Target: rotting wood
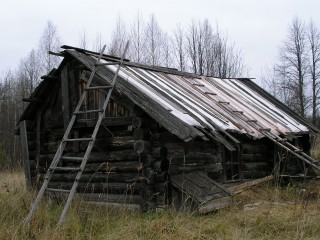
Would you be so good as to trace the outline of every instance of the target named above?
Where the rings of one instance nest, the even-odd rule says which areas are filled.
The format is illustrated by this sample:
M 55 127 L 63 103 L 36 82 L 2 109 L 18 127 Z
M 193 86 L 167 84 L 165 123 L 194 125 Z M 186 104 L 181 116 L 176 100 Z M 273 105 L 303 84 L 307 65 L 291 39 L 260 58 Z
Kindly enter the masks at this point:
M 270 175 L 269 176 L 262 178 L 251 181 L 246 182 L 241 184 L 230 187 L 228 189 L 235 194 L 241 193 L 242 191 L 246 190 L 246 189 L 259 184 L 265 182 L 269 181 L 273 179 L 273 177 L 274 176 Z
M 135 140 L 134 147 L 134 151 L 138 153 L 138 154 L 149 153 L 151 150 L 151 146 L 150 142 L 142 140 L 137 140 L 136 142 Z
M 101 125 L 104 126 L 108 127 L 117 126 L 126 126 L 130 125 L 132 121 L 132 117 L 130 116 L 126 117 L 107 117 L 103 118 Z M 93 127 L 95 126 L 96 120 L 94 119 L 79 119 L 75 125 L 75 128 L 88 127 L 88 128 Z
M 77 194 L 78 198 L 88 201 L 101 202 L 123 203 L 128 204 L 140 204 L 141 200 L 140 195 L 132 194 L 110 194 L 104 193 L 106 194 L 96 193 L 79 193 Z
M 26 120 L 20 122 L 20 131 L 21 139 L 22 155 L 24 170 L 26 179 L 26 183 L 28 188 L 31 188 L 33 184 L 32 182 L 30 170 L 29 156 L 28 143 L 27 131 L 26 124 Z
M 69 93 L 69 87 L 68 70 L 68 66 L 69 66 L 68 64 L 62 68 L 61 73 L 61 84 L 62 98 L 63 116 L 64 129 L 66 130 L 68 126 L 70 119 L 70 112 Z
M 198 213 L 203 214 L 210 212 L 213 212 L 218 210 L 224 208 L 228 207 L 232 205 L 232 197 L 228 196 L 227 197 L 217 198 L 219 199 L 214 199 L 204 203 L 204 204 L 199 207 L 198 212 Z

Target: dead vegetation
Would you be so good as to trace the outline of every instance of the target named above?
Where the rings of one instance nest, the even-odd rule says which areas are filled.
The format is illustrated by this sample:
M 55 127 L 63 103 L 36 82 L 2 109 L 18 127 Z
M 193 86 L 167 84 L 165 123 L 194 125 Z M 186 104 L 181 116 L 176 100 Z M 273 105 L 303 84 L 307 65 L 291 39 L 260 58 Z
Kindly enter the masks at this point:
M 97 206 L 76 200 L 64 225 L 58 228 L 55 225 L 63 208 L 49 199 L 44 201 L 30 226 L 23 226 L 22 221 L 26 216 L 35 194 L 25 190 L 23 173 L 1 173 L 0 175 L 0 239 L 317 239 L 320 234 L 320 193 L 320 181 L 296 182 L 290 182 L 283 186 L 275 186 L 269 183 L 254 187 L 234 197 L 234 206 L 212 214 L 202 215 L 179 213 L 169 210 L 142 214 L 138 211 L 130 211 L 126 209 L 114 208 L 103 205 Z

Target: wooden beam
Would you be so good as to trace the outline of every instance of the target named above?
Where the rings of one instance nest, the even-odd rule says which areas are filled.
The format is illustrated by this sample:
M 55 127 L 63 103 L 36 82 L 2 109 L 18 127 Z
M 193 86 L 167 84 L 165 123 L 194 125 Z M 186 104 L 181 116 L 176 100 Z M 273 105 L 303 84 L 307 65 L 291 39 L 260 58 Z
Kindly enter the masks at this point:
M 38 109 L 37 114 L 36 131 L 36 148 L 35 155 L 36 169 L 38 169 L 40 157 L 40 139 L 41 135 L 40 137 L 41 129 L 41 109 Z
M 26 180 L 26 184 L 28 188 L 31 188 L 32 186 L 31 176 L 29 159 L 28 142 L 26 125 L 26 121 L 25 120 L 20 122 L 20 130 L 21 146 L 22 156 L 24 171 Z
M 259 184 L 265 182 L 269 181 L 273 179 L 273 176 L 271 175 L 268 176 L 263 178 L 261 178 L 251 181 L 247 182 L 237 185 L 228 188 L 228 189 L 235 194 L 237 194 L 251 187 Z
M 56 56 L 63 57 L 66 55 L 62 53 L 52 52 L 54 51 L 49 51 L 49 54 L 52 55 Z
M 70 111 L 69 92 L 69 86 L 68 69 L 68 65 L 69 67 L 68 63 L 61 71 L 61 80 L 62 98 L 62 105 L 63 115 L 64 129 L 66 130 L 70 120 Z
M 101 124 L 107 127 L 112 126 L 127 126 L 131 125 L 132 119 L 132 117 L 104 117 Z M 96 121 L 96 119 L 79 119 L 76 124 L 75 127 L 84 127 L 82 126 L 89 127 L 95 127 Z

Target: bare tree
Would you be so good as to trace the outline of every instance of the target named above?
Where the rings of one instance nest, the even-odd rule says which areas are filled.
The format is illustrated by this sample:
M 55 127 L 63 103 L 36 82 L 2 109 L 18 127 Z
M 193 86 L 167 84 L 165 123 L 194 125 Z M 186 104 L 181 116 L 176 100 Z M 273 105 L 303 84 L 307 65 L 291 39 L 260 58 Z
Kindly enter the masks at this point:
M 100 33 L 97 33 L 94 38 L 93 42 L 92 43 L 92 47 L 94 51 L 99 52 L 100 52 L 103 46 L 102 37 Z
M 143 19 L 139 12 L 138 12 L 135 19 L 131 25 L 130 30 L 131 28 L 130 34 L 129 32 L 130 46 L 128 53 L 129 59 L 135 62 L 143 62 L 145 57 L 145 31 L 145 27 Z
M 186 71 L 186 52 L 184 31 L 180 24 L 179 24 L 174 32 L 174 33 L 172 41 L 173 55 L 174 61 L 180 71 Z
M 121 56 L 124 50 L 128 37 L 126 30 L 126 26 L 124 22 L 121 18 L 120 16 L 119 16 L 116 22 L 116 25 L 111 36 L 111 42 L 109 46 L 108 53 L 111 55 L 117 56 Z
M 319 103 L 320 95 L 320 33 L 319 29 L 315 26 L 314 22 L 311 20 L 308 27 L 307 36 L 309 44 L 310 52 L 310 67 L 309 67 L 311 78 L 311 82 L 312 94 L 311 99 L 312 99 L 311 103 L 312 111 L 312 121 L 316 126 L 317 118 L 317 113 L 319 109 L 320 105 Z
M 160 28 L 154 15 L 151 15 L 145 31 L 145 37 L 146 51 L 147 49 L 146 56 L 146 63 L 152 65 L 161 65 L 161 53 L 163 45 L 163 34 L 161 29 Z
M 82 31 L 80 35 L 79 42 L 79 47 L 83 49 L 87 49 L 89 43 L 88 41 L 87 32 L 85 28 L 83 27 Z
M 52 68 L 57 66 L 60 60 L 59 57 L 49 54 L 49 50 L 55 52 L 59 51 L 60 43 L 60 39 L 56 26 L 49 20 L 40 39 L 39 48 L 39 57 L 41 65 L 41 70 L 44 74 L 45 73 L 49 72 Z
M 305 26 L 299 18 L 295 17 L 293 20 L 288 32 L 287 40 L 283 44 L 283 45 L 280 49 L 280 61 L 277 67 L 278 76 L 283 84 L 282 85 L 284 91 L 289 93 L 288 95 L 290 103 L 293 109 L 297 111 L 300 115 L 304 117 L 307 109 L 308 99 L 306 93 L 306 77 L 308 70 L 308 52 Z

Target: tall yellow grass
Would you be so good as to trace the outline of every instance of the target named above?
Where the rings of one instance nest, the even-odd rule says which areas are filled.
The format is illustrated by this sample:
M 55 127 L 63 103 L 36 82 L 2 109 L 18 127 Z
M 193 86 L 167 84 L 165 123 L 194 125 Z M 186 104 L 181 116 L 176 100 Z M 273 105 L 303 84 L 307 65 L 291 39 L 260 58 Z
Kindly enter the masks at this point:
M 26 190 L 23 173 L 0 173 L 0 239 L 122 239 L 250 239 L 319 239 L 320 233 L 320 201 L 319 197 L 320 183 L 315 181 L 304 183 L 298 182 L 289 184 L 284 187 L 275 187 L 269 183 L 252 188 L 235 197 L 233 207 L 212 214 L 202 215 L 179 213 L 169 210 L 153 213 L 142 214 L 138 211 L 133 211 L 105 206 L 97 206 L 76 200 L 72 206 L 64 225 L 56 228 L 56 223 L 63 208 L 48 198 L 43 201 L 31 224 L 26 226 L 21 223 L 27 214 L 35 194 Z

